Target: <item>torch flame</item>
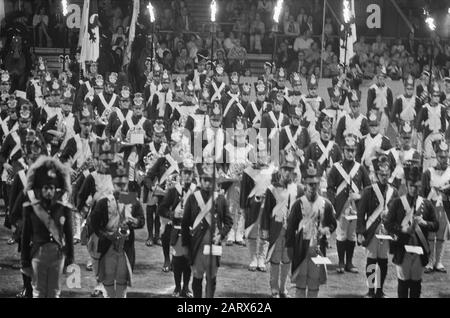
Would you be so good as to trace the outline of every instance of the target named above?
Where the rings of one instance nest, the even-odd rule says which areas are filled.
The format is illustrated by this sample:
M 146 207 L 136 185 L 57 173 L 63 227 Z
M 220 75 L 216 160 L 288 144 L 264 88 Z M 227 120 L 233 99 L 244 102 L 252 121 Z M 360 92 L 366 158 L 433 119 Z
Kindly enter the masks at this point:
M 211 22 L 215 22 L 216 20 L 217 7 L 216 2 L 215 0 L 212 0 L 211 5 Z
M 152 23 L 156 22 L 155 21 L 154 9 L 151 3 L 149 3 L 149 5 L 147 7 L 149 11 L 150 17 L 151 24 Z
M 275 23 L 279 23 L 279 19 L 282 8 L 283 2 L 283 0 L 278 0 L 276 5 L 274 9 L 274 12 L 273 19 Z
M 68 9 L 67 0 L 62 0 L 62 6 L 63 16 L 66 16 L 68 13 Z
M 425 21 L 428 27 L 431 31 L 435 31 L 436 27 L 434 18 L 433 18 L 429 16 L 425 19 Z
M 344 21 L 345 23 L 349 23 L 351 18 L 351 15 L 350 4 L 348 0 L 344 0 L 343 5 L 343 13 Z

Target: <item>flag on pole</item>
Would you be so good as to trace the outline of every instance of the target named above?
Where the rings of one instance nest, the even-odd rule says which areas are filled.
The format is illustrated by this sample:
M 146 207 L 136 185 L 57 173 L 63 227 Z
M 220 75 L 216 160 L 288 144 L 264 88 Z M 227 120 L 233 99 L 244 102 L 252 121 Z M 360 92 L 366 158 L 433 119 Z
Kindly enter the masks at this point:
M 355 53 L 353 47 L 357 40 L 356 29 L 354 0 L 343 0 L 344 11 L 344 21 L 350 21 L 349 31 L 347 35 L 347 46 L 345 49 L 345 38 L 341 36 L 340 43 L 340 63 L 348 66 L 352 57 L 353 57 Z M 341 27 L 341 32 L 344 32 L 344 23 Z
M 136 26 L 139 13 L 140 9 L 140 1 L 138 0 L 133 0 L 133 11 L 129 32 L 129 38 L 125 53 L 124 55 L 123 66 L 125 66 L 129 64 L 131 59 L 131 51 L 133 42 L 134 42 L 136 30 Z
M 80 61 L 81 61 L 83 70 L 85 69 L 85 61 L 97 61 L 99 57 L 99 50 L 100 36 L 98 18 L 98 7 L 97 0 L 85 0 L 84 5 L 83 11 L 83 15 L 87 13 L 87 17 L 83 17 L 84 19 L 82 22 L 81 29 L 85 32 L 79 34 L 83 34 L 81 46 L 81 50 Z
M 80 23 L 80 29 L 79 36 L 78 47 L 82 48 L 81 47 L 83 43 L 84 35 L 85 34 L 88 23 L 89 5 L 89 0 L 84 0 L 84 1 L 81 18 Z

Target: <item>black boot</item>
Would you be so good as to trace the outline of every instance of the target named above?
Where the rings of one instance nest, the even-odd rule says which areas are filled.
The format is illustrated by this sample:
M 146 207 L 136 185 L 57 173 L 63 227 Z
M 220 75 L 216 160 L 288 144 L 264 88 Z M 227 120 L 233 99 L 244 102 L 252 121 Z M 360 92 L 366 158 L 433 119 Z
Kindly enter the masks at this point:
M 375 286 L 376 288 L 374 278 L 376 274 L 376 268 L 373 266 L 377 264 L 377 260 L 372 258 L 367 258 L 366 263 L 366 276 L 369 287 L 369 291 L 367 295 L 366 293 L 366 298 L 375 298 Z
M 410 298 L 420 298 L 421 292 L 421 280 L 417 281 L 413 280 L 410 280 Z
M 170 249 L 170 235 L 172 227 L 169 223 L 166 227 L 164 232 L 161 238 L 163 252 L 164 258 L 164 264 L 162 270 L 164 272 L 168 272 L 171 270 Z
M 408 298 L 409 288 L 409 281 L 405 281 L 405 280 L 398 279 L 398 290 L 397 288 L 398 294 L 398 298 Z
M 385 280 L 387 275 L 388 267 L 388 261 L 389 260 L 385 259 L 378 258 L 377 261 L 380 271 L 380 285 L 376 293 L 376 298 L 386 298 L 386 296 L 383 291 L 383 288 Z
M 180 296 L 181 288 L 181 282 L 183 266 L 183 256 L 174 256 L 172 259 L 173 265 L 173 269 L 175 284 L 175 289 L 173 293 L 173 297 L 178 297 Z
M 192 286 L 193 294 L 194 298 L 202 298 L 202 278 L 199 279 L 194 277 L 192 282 Z
M 216 277 L 208 279 L 207 280 L 206 290 L 207 292 L 207 298 L 214 298 L 215 291 L 216 287 Z M 208 293 L 210 292 L 209 288 L 211 288 L 211 294 Z
M 336 240 L 336 244 L 339 262 L 337 270 L 338 273 L 344 273 L 345 261 L 344 262 L 345 254 L 345 241 L 342 241 Z
M 181 296 L 187 298 L 191 298 L 193 297 L 192 293 L 189 289 L 189 283 L 191 274 L 191 270 L 189 262 L 187 258 L 186 257 L 182 257 L 183 263 L 182 267 L 183 275 L 183 288 L 181 294 Z
M 358 271 L 356 267 L 352 264 L 353 255 L 356 243 L 356 242 L 348 240 L 344 242 L 346 243 L 345 244 L 346 260 L 345 271 L 353 273 L 358 273 Z

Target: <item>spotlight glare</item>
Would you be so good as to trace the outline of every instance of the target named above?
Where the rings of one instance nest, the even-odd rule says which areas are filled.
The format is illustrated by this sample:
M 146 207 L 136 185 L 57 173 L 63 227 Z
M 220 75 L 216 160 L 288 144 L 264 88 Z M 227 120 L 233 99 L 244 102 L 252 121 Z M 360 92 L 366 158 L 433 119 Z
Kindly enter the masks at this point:
M 274 9 L 274 12 L 273 19 L 275 23 L 279 23 L 279 19 L 282 8 L 283 2 L 283 0 L 278 0 L 276 5 Z

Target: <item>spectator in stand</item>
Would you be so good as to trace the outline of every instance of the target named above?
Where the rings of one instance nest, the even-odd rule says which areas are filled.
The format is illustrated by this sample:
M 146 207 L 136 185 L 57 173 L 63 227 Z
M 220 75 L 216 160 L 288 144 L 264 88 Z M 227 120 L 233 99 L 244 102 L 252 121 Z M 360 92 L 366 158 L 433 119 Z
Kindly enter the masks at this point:
M 178 28 L 179 30 L 187 32 L 194 31 L 196 30 L 195 22 L 190 16 L 186 7 L 182 7 L 181 10 L 181 16 L 179 20 L 178 21 Z
M 193 60 L 188 57 L 188 53 L 186 48 L 184 47 L 183 47 L 180 52 L 180 54 L 176 59 L 174 67 L 174 72 L 180 74 L 185 74 L 186 72 L 186 65 L 189 64 L 193 65 Z
M 126 35 L 125 35 L 123 26 L 118 26 L 115 33 L 112 36 L 112 38 L 111 45 L 114 51 L 116 47 L 120 47 L 123 50 L 126 44 Z
M 246 13 L 244 12 L 242 12 L 238 20 L 234 23 L 232 31 L 233 30 L 240 38 L 240 35 L 249 31 L 249 24 Z
M 229 52 L 235 45 L 235 40 L 236 38 L 234 32 L 230 32 L 228 37 L 224 40 L 223 45 L 224 48 L 226 52 Z
M 296 36 L 300 34 L 300 28 L 298 24 L 294 21 L 294 19 L 293 15 L 290 14 L 288 17 L 287 21 L 284 21 L 284 34 L 288 36 Z
M 166 51 L 170 51 L 167 47 L 167 42 L 163 40 L 158 43 L 157 42 L 156 49 L 156 54 L 160 60 L 162 60 L 164 56 L 164 52 Z
M 238 13 L 237 2 L 236 0 L 228 0 L 224 2 L 226 3 L 226 7 L 225 5 L 225 11 L 228 17 L 229 17 L 235 14 L 237 10 Z
M 308 70 L 309 68 L 309 64 L 306 62 L 305 57 L 305 52 L 302 50 L 297 53 L 297 59 L 296 59 L 293 61 L 291 63 L 288 68 L 288 73 L 291 74 L 295 72 L 300 73 L 301 69 L 303 66 L 307 67 Z
M 286 42 L 287 41 L 282 41 L 279 46 L 276 57 L 276 63 L 277 67 L 281 67 L 287 69 L 289 66 L 289 62 L 290 58 L 289 53 L 288 46 Z
M 295 39 L 293 47 L 294 52 L 297 52 L 301 50 L 303 51 L 308 50 L 311 48 L 311 44 L 315 41 L 311 38 L 311 33 L 309 32 L 304 33 L 306 34 L 301 34 Z
M 168 50 L 167 50 L 163 52 L 163 57 L 162 62 L 163 68 L 168 70 L 171 72 L 173 72 L 174 64 L 172 53 Z
M 417 48 L 416 60 L 420 67 L 420 72 L 422 72 L 424 67 L 425 66 L 429 64 L 429 61 L 428 56 L 425 51 L 423 44 L 419 44 Z
M 372 45 L 372 52 L 375 54 L 382 55 L 387 48 L 387 44 L 383 41 L 381 36 L 380 34 L 376 36 L 376 43 L 375 41 Z
M 405 52 L 405 47 L 402 42 L 402 39 L 400 38 L 398 38 L 396 42 L 392 47 L 391 50 L 391 54 L 393 55 L 397 53 L 403 53 L 404 50 Z
M 326 44 L 325 50 L 326 51 L 322 52 L 322 59 L 324 63 L 324 64 L 328 64 L 332 63 L 333 58 L 335 55 L 335 53 L 333 51 L 333 47 L 331 43 L 327 43 L 329 44 Z
M 329 38 L 330 37 L 335 34 L 334 25 L 333 27 L 332 19 L 330 17 L 326 17 L 326 21 L 325 23 L 324 30 L 325 36 Z
M 306 24 L 307 20 L 307 15 L 305 9 L 306 8 L 302 8 L 304 7 L 300 8 L 300 12 L 297 17 L 296 21 L 298 24 L 300 28 L 300 31 L 303 35 L 304 31 L 304 24 Z
M 225 34 L 223 31 L 219 31 L 217 34 L 217 38 L 216 36 L 215 39 L 214 47 L 218 49 L 224 49 Z M 205 47 L 208 47 L 206 43 L 208 43 L 208 39 L 209 41 L 209 49 L 211 48 L 210 44 L 211 42 L 211 38 L 209 37 L 205 39 Z
M 391 62 L 391 58 L 389 54 L 389 52 L 387 49 L 385 52 L 384 50 L 382 57 L 380 57 L 379 63 L 380 65 L 384 65 L 387 69 L 387 67 L 390 63 Z
M 309 15 L 307 19 L 305 24 L 304 25 L 304 32 L 310 31 L 312 35 L 317 33 L 314 24 L 313 16 Z
M 160 19 L 160 26 L 161 30 L 174 30 L 175 28 L 175 22 L 172 10 L 168 8 L 167 7 L 164 11 L 163 17 L 164 18 Z
M 262 45 L 261 43 L 265 33 L 265 24 L 261 20 L 260 14 L 257 13 L 255 16 L 255 20 L 251 23 L 250 28 L 250 52 L 255 52 L 259 54 L 261 54 L 262 50 Z
M 312 42 L 311 46 L 309 50 L 306 50 L 306 56 L 305 58 L 308 64 L 309 63 L 311 65 L 316 64 L 320 64 L 321 55 L 319 46 L 317 42 Z
M 119 26 L 123 26 L 123 22 L 122 17 L 123 19 L 123 14 L 121 9 L 120 6 L 116 6 L 113 10 L 113 15 L 111 21 L 110 28 L 110 32 L 113 33 L 116 31 Z
M 408 76 L 410 73 L 414 78 L 418 78 L 420 75 L 420 65 L 415 61 L 414 56 L 408 56 L 407 61 L 403 66 L 402 70 L 403 76 L 404 78 Z
M 307 80 L 309 76 L 308 73 L 308 68 L 304 65 L 303 65 L 300 70 L 300 77 L 305 80 Z
M 37 34 L 38 42 L 38 46 L 43 48 L 44 44 L 44 40 L 47 47 L 52 47 L 52 40 L 48 32 L 49 18 L 46 12 L 46 8 L 43 6 L 39 6 L 33 18 L 33 26 L 35 34 Z
M 388 77 L 395 81 L 398 80 L 402 79 L 403 75 L 402 72 L 402 68 L 398 65 L 398 61 L 396 59 L 392 59 L 390 63 L 387 68 Z
M 340 73 L 339 64 L 339 60 L 337 56 L 333 54 L 331 63 L 324 65 L 324 77 L 331 77 L 331 78 L 339 75 Z
M 366 42 L 365 36 L 360 36 L 358 41 L 354 44 L 354 51 L 358 54 L 366 54 L 366 56 L 369 52 L 370 47 Z
M 198 48 L 196 42 L 196 36 L 194 35 L 192 35 L 190 41 L 186 43 L 186 47 L 188 52 L 188 57 L 193 60 L 197 57 Z
M 241 40 L 239 39 L 235 39 L 234 41 L 235 45 L 228 53 L 228 60 L 231 61 L 237 59 L 244 54 L 246 55 L 247 54 L 246 50 L 241 44 Z
M 271 12 L 272 14 L 274 5 L 272 0 L 259 0 L 257 6 L 257 10 L 261 16 L 263 20 L 267 23 L 270 18 Z
M 176 44 L 175 49 L 173 51 L 174 58 L 177 59 L 180 55 L 181 52 L 184 47 L 185 49 L 184 42 L 182 41 L 178 41 Z
M 368 60 L 363 66 L 364 79 L 371 80 L 375 77 L 376 71 L 375 62 L 372 60 Z
M 406 50 L 412 55 L 416 54 L 417 50 L 416 40 L 415 39 L 415 35 L 413 31 L 409 32 L 408 37 L 406 44 Z
M 235 72 L 242 76 L 250 76 L 250 65 L 248 61 L 247 60 L 247 55 L 242 50 L 240 53 L 239 59 L 233 61 L 231 65 L 230 66 L 230 73 Z

